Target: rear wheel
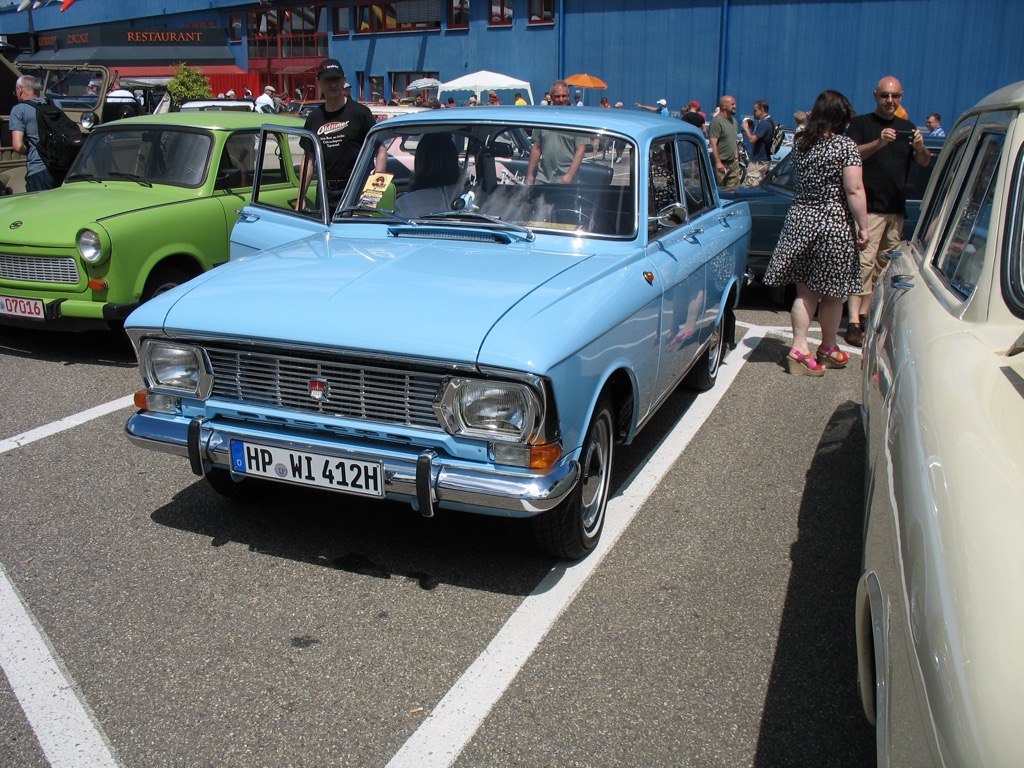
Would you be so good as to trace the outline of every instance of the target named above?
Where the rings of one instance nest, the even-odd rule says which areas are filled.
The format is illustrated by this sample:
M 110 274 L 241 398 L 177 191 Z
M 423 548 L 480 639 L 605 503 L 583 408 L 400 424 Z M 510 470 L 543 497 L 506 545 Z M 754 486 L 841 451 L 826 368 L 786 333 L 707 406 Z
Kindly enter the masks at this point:
M 580 559 L 595 548 L 602 533 L 612 473 L 615 429 L 612 405 L 607 397 L 601 397 L 589 424 L 580 459 L 581 475 L 569 497 L 555 508 L 533 519 L 534 535 L 541 549 L 554 556 L 569 559 Z
M 715 385 L 721 362 L 724 356 L 725 346 L 724 319 L 715 328 L 708 346 L 686 378 L 685 383 L 688 388 L 698 391 L 708 391 Z

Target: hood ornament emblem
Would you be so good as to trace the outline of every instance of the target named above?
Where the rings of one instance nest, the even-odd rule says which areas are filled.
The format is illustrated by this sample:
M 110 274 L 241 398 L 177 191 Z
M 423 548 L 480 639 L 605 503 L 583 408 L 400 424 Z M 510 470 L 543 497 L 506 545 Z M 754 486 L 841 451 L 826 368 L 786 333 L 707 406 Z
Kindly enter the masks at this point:
M 20 220 L 12 222 L 9 226 L 9 228 L 13 230 L 21 227 L 23 223 L 21 220 Z

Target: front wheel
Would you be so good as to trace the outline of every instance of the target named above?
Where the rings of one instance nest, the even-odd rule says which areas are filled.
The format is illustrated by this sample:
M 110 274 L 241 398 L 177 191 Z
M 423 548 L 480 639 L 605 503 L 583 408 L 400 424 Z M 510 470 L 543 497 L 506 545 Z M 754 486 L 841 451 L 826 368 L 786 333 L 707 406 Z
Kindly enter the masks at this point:
M 147 280 L 142 297 L 142 301 L 147 301 L 178 286 L 190 279 L 190 275 L 177 267 L 167 266 L 160 266 L 153 271 Z
M 243 503 L 251 503 L 266 497 L 268 482 L 258 479 L 236 478 L 227 470 L 215 467 L 206 472 L 205 478 L 208 484 L 220 495 L 232 501 Z
M 595 548 L 602 533 L 612 474 L 615 427 L 612 406 L 607 397 L 603 397 L 596 407 L 586 434 L 580 459 L 581 475 L 569 497 L 555 508 L 533 519 L 534 537 L 542 550 L 557 557 L 569 559 L 580 559 Z

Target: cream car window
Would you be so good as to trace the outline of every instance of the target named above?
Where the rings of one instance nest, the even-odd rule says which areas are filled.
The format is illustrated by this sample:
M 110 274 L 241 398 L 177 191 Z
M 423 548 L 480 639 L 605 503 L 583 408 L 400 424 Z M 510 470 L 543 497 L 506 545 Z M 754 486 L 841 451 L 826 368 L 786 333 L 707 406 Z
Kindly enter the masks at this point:
M 969 175 L 957 207 L 955 221 L 934 261 L 935 266 L 952 290 L 962 298 L 968 298 L 975 288 L 986 255 L 995 187 L 995 180 L 999 169 L 1004 136 L 1000 134 L 987 134 L 977 144 Z

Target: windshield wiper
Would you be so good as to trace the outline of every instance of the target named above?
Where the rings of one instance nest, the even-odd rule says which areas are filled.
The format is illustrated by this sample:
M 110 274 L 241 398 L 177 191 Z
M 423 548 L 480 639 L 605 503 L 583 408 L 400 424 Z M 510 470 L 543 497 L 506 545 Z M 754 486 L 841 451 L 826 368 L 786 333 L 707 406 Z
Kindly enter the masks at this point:
M 340 207 L 334 214 L 333 218 L 342 218 L 346 217 L 359 218 L 364 218 L 363 214 L 367 217 L 392 222 L 396 222 L 411 226 L 417 226 L 416 223 L 394 213 L 386 210 L 363 205 Z
M 139 175 L 120 172 L 111 172 L 106 175 L 116 178 L 122 178 L 132 180 L 145 187 L 152 188 L 153 184 L 150 182 L 142 179 Z
M 96 183 L 100 183 L 101 181 L 97 176 L 93 174 L 81 173 L 76 173 L 66 177 L 65 181 L 81 179 Z
M 536 238 L 535 233 L 527 227 L 515 224 L 478 212 L 466 210 L 452 210 L 422 215 L 418 217 L 422 220 L 454 220 L 474 222 L 485 222 L 490 225 L 505 230 L 510 230 L 519 234 L 528 242 L 533 242 Z

